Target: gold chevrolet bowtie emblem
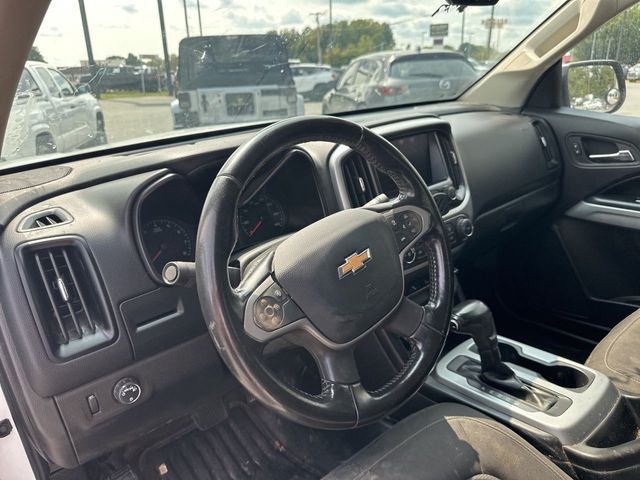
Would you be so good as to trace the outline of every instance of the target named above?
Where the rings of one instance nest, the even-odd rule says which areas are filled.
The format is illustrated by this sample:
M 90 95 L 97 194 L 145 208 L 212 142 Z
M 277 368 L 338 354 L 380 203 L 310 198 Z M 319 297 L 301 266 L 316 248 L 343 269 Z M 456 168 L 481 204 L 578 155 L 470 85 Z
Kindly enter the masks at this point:
M 365 264 L 372 259 L 371 253 L 369 248 L 368 248 L 360 253 L 356 252 L 345 258 L 345 263 L 344 263 L 338 267 L 338 272 L 339 280 L 350 274 L 354 275 L 361 270 L 365 268 Z

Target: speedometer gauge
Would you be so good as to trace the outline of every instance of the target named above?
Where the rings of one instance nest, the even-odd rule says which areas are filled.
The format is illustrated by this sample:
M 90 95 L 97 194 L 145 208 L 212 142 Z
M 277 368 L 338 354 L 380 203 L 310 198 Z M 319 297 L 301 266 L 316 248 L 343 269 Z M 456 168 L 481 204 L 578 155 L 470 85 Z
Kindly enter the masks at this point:
M 194 239 L 189 229 L 177 221 L 167 218 L 157 218 L 144 223 L 142 227 L 142 235 L 149 262 L 155 268 L 157 272 L 161 272 L 166 263 L 173 261 L 192 261 L 194 258 Z
M 280 234 L 286 225 L 286 216 L 282 205 L 272 197 L 264 193 L 260 193 L 247 202 L 238 209 L 238 218 L 239 224 L 245 236 L 252 241 L 269 238 Z

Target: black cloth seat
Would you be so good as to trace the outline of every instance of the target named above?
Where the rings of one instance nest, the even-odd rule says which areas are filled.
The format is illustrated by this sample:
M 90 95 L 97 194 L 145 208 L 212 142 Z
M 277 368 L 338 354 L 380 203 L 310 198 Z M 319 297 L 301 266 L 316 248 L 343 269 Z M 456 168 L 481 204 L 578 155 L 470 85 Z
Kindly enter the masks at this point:
M 607 375 L 622 393 L 632 396 L 640 396 L 640 310 L 637 310 L 612 329 L 609 333 L 596 347 L 586 361 L 586 365 Z
M 366 479 L 405 480 L 565 480 L 571 479 L 547 458 L 510 429 L 478 412 L 460 404 L 442 403 L 416 413 L 403 420 L 328 475 L 323 480 L 362 480 Z

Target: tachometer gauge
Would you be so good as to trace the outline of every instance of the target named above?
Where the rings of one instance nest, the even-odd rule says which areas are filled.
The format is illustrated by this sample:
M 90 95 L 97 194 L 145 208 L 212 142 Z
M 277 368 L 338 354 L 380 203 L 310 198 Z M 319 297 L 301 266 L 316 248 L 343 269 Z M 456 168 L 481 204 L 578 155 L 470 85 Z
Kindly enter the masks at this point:
M 177 221 L 167 218 L 157 218 L 144 223 L 142 227 L 142 236 L 150 264 L 160 273 L 165 265 L 171 261 L 192 261 L 194 258 L 194 241 L 193 236 L 189 229 Z
M 239 225 L 248 240 L 253 242 L 262 239 L 266 239 L 277 235 L 283 230 L 286 225 L 286 216 L 282 205 L 270 196 L 264 193 L 260 193 L 255 196 L 238 209 Z

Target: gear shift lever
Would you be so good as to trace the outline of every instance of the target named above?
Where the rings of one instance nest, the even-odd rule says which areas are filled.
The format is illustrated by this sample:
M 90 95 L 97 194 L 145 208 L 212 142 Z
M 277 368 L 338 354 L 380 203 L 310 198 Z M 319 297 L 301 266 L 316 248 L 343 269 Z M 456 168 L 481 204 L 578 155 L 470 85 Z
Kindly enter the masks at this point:
M 467 300 L 455 306 L 452 312 L 451 321 L 451 327 L 454 332 L 471 335 L 477 347 L 481 360 L 481 379 L 488 384 L 496 387 L 505 392 L 521 391 L 525 387 L 512 370 L 502 361 L 498 343 L 497 334 L 493 317 L 489 308 L 483 302 L 476 300 Z

